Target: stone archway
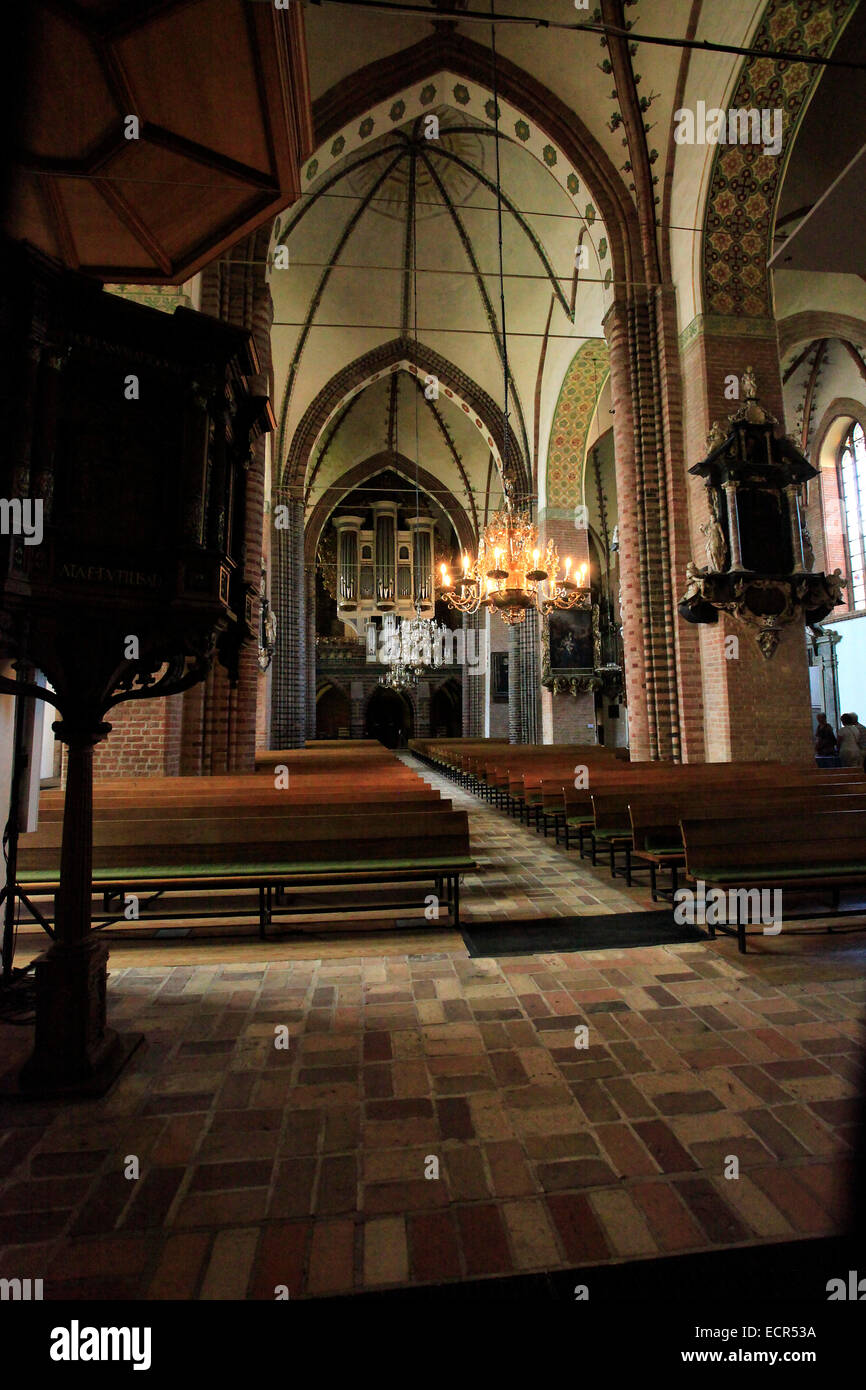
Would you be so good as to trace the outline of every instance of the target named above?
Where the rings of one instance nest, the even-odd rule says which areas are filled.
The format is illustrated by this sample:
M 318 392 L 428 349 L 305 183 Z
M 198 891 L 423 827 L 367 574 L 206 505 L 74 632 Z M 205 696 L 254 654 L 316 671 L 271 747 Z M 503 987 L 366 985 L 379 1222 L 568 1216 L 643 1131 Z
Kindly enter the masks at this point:
M 320 687 L 317 691 L 315 704 L 316 714 L 315 734 L 317 739 L 335 739 L 341 737 L 349 737 L 351 729 L 351 702 L 349 694 L 341 684 L 329 677 L 321 682 Z
M 295 495 L 303 488 L 311 456 L 327 424 L 347 400 L 371 383 L 396 370 L 434 376 L 439 382 L 440 395 L 453 402 L 475 424 L 498 463 L 502 461 L 506 437 L 505 424 L 501 409 L 487 393 L 440 354 L 413 339 L 400 337 L 365 353 L 333 376 L 308 407 L 294 434 L 281 475 L 281 487 Z M 525 495 L 531 491 L 531 480 L 528 466 L 513 432 L 508 432 L 507 454 L 504 460 L 504 469 L 514 480 L 517 491 Z

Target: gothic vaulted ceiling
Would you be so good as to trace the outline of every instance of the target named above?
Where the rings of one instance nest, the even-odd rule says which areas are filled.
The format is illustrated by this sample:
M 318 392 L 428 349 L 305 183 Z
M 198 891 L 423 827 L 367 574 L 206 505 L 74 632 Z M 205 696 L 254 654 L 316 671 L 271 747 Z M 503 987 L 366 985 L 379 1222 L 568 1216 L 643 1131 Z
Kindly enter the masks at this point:
M 307 8 L 306 28 L 316 133 L 315 149 L 301 171 L 301 200 L 276 222 L 270 251 L 279 477 L 304 493 L 309 510 L 345 469 L 395 446 L 395 399 L 400 453 L 436 474 L 478 522 L 498 501 L 505 393 L 500 301 L 495 117 L 489 26 L 462 19 L 432 20 L 325 5 Z M 610 45 L 595 34 L 498 25 L 497 34 L 502 228 L 507 336 L 509 458 L 530 491 L 543 481 L 552 418 L 568 365 L 584 343 L 603 345 L 603 321 L 617 278 L 643 280 L 658 257 L 674 261 L 684 283 L 683 321 L 693 318 L 699 296 L 694 251 L 711 164 L 705 147 L 697 162 L 672 141 L 673 117 L 687 87 L 710 103 L 722 103 L 742 60 L 734 56 L 622 41 Z M 739 45 L 748 42 L 764 8 L 752 0 L 732 0 L 723 11 L 695 0 L 672 0 L 663 7 L 604 0 L 604 21 L 645 34 L 705 38 Z M 523 0 L 520 14 L 550 17 L 550 0 Z M 438 400 L 417 390 L 437 378 Z M 415 441 L 415 400 L 420 394 L 419 435 Z

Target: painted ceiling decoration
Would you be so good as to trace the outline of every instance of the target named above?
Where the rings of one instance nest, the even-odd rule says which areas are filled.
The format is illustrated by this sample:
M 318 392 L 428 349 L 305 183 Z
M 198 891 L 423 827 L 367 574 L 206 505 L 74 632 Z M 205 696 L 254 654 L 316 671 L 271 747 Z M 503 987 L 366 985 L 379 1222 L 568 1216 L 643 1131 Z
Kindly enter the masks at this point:
M 372 139 L 401 126 L 409 125 L 439 107 L 449 107 L 472 118 L 492 136 L 496 114 L 492 90 L 474 83 L 469 83 L 448 72 L 441 72 L 433 78 L 406 90 L 395 98 L 389 98 L 370 110 L 360 122 L 353 122 L 317 147 L 301 171 L 302 188 L 330 172 L 340 160 L 365 148 Z M 575 212 L 590 230 L 595 225 L 597 240 L 604 235 L 604 227 L 576 169 L 548 135 L 499 94 L 501 136 L 519 143 L 547 168 L 573 202 Z
M 806 107 L 823 71 L 819 66 L 793 63 L 783 68 L 770 58 L 746 57 L 729 103 L 729 109 L 782 110 L 783 155 L 764 155 L 759 145 L 717 145 L 704 221 L 704 312 L 730 316 L 767 317 L 771 314 L 770 286 L 767 263 L 771 253 L 774 212 L 785 168 L 784 153 L 790 148 Z M 832 52 L 857 7 L 857 0 L 769 0 L 751 46 L 766 49 L 783 48 L 825 57 Z
M 547 466 L 546 505 L 551 508 L 569 508 L 582 502 L 584 466 L 589 429 L 599 396 L 609 372 L 609 357 L 606 342 L 599 340 L 585 343 L 576 353 L 564 379 L 557 403 L 551 432 Z

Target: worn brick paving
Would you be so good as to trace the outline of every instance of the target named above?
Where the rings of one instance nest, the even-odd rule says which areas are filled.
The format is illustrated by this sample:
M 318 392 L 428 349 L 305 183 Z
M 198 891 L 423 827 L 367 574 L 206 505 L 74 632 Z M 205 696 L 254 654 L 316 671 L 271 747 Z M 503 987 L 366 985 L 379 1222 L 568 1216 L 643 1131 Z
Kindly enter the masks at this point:
M 144 1030 L 148 1042 L 108 1097 L 72 1107 L 3 1105 L 0 1151 L 0 1277 L 43 1277 L 46 1298 L 271 1298 L 280 1284 L 297 1297 L 519 1273 L 834 1233 L 846 1219 L 864 996 L 864 946 L 858 937 L 761 941 L 742 958 L 731 941 L 476 961 L 460 949 L 429 954 L 231 964 L 224 943 L 210 965 L 111 966 L 110 1011 L 114 1026 Z M 564 911 L 574 894 L 593 912 L 643 906 L 643 894 L 617 888 L 529 832 L 485 809 L 473 811 L 473 841 L 484 864 L 466 898 L 468 912 L 507 911 L 522 898 L 509 882 L 554 861 L 564 883 L 553 890 Z M 25 1031 L 5 1026 L 7 1057 L 27 1046 Z M 588 1048 L 575 1048 L 575 1028 L 588 1026 Z M 285 1025 L 291 1045 L 277 1049 L 274 1030 Z M 123 1176 L 131 1154 L 139 1159 L 140 1177 Z M 725 1177 L 732 1155 L 739 1161 L 739 1179 Z M 555 915 L 544 898 L 534 914 Z M 491 890 L 488 874 L 506 881 Z

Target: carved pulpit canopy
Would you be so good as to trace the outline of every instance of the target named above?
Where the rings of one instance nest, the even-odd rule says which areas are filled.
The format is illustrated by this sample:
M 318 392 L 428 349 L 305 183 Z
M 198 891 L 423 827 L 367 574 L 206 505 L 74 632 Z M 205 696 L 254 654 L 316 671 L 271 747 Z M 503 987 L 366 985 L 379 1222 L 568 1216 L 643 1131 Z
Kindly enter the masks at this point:
M 778 420 L 759 403 L 754 372 L 748 367 L 741 378 L 744 395 L 742 406 L 728 419 L 727 429 L 716 422 L 707 440 L 708 455 L 688 471 L 705 480 L 708 515 L 700 529 L 705 538 L 706 563 L 701 567 L 690 561 L 686 571 L 687 588 L 679 604 L 680 615 L 692 623 L 716 623 L 721 610 L 757 629 L 757 640 L 765 659 L 774 656 L 784 626 L 794 622 L 819 623 L 840 601 L 844 582 L 838 569 L 833 575 L 812 572 L 814 557 L 802 510 L 804 485 L 819 474 L 793 440 L 780 432 Z

